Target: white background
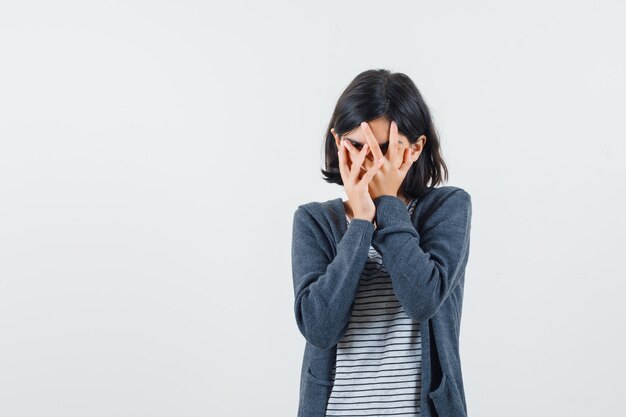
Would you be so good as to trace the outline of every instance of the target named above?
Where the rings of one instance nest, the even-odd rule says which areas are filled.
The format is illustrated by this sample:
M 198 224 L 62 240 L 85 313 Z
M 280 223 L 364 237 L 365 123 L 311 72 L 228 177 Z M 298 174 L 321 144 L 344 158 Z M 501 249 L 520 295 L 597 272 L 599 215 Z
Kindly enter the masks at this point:
M 469 416 L 480 417 L 625 415 L 626 406 L 621 399 L 625 386 L 625 214 L 626 7 L 621 1 L 433 2 L 197 2 L 179 1 L 4 1 L 0 12 L 0 417 L 199 416 L 295 416 L 304 341 L 295 324 L 290 258 L 292 214 L 299 203 L 345 196 L 341 187 L 321 181 L 323 133 L 340 92 L 362 70 L 380 68 L 406 73 L 414 80 L 432 109 L 451 176 L 447 184 L 462 187 L 473 196 L 472 253 L 467 267 L 460 351 Z

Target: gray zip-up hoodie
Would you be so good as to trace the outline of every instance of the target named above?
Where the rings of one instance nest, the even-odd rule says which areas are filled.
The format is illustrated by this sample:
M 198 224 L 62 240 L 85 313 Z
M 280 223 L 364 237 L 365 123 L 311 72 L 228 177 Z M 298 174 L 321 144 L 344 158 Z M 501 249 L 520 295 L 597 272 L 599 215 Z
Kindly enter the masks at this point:
M 331 373 L 336 357 L 337 344 L 347 329 L 359 282 L 371 245 L 381 254 L 385 268 L 390 276 L 395 294 L 407 314 L 421 323 L 422 348 L 421 417 L 467 417 L 467 413 L 459 349 L 459 340 L 465 270 L 469 254 L 472 207 L 470 194 L 458 186 L 429 187 L 419 199 L 411 217 L 403 202 L 395 196 L 383 195 L 373 200 L 376 207 L 376 229 L 373 223 L 362 219 L 353 219 L 347 226 L 345 209 L 341 198 L 320 202 L 311 202 L 298 206 L 293 217 L 292 264 L 295 301 L 294 308 L 297 325 L 306 341 L 301 371 L 298 417 L 324 417 L 333 384 Z

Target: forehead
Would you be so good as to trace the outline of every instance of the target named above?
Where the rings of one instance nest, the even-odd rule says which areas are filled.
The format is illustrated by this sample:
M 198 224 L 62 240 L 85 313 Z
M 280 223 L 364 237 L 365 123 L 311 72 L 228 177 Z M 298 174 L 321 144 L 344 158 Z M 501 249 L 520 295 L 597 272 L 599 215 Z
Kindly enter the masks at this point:
M 378 143 L 386 143 L 389 139 L 389 133 L 390 121 L 381 117 L 368 122 L 370 129 L 372 132 Z M 366 143 L 366 136 L 361 127 L 360 126 L 345 134 L 344 137 L 363 143 Z
M 373 134 L 379 144 L 383 144 L 389 141 L 390 120 L 382 117 L 369 121 L 368 123 Z M 343 138 L 350 139 L 362 143 L 367 143 L 366 136 L 361 127 L 360 126 L 343 135 Z M 399 142 L 403 143 L 403 135 L 399 134 Z

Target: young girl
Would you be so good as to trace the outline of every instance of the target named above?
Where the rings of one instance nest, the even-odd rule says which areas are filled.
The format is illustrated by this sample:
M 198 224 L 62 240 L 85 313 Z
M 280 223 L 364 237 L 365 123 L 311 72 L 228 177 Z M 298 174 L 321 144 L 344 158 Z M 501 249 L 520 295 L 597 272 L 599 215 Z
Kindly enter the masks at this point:
M 302 204 L 296 209 L 293 220 L 292 261 L 296 323 L 306 341 L 301 371 L 298 417 L 355 416 L 417 416 L 466 417 L 467 413 L 459 350 L 459 340 L 465 270 L 468 259 L 472 208 L 470 194 L 461 188 L 450 186 L 434 187 L 447 178 L 447 169 L 441 155 L 438 137 L 428 108 L 415 84 L 406 75 L 385 70 L 370 70 L 357 75 L 339 98 L 326 133 L 324 180 L 344 187 L 347 198 Z

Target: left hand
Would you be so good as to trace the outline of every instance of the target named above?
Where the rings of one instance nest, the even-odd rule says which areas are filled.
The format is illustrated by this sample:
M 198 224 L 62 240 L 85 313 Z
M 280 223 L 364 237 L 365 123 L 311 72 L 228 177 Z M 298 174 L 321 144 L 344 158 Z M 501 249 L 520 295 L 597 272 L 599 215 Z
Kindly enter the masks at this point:
M 374 158 L 374 161 L 378 161 L 379 157 L 384 159 L 382 165 L 374 177 L 369 183 L 368 190 L 372 200 L 382 195 L 388 195 L 397 196 L 401 185 L 404 180 L 409 169 L 414 161 L 412 160 L 409 146 L 400 151 L 399 147 L 398 128 L 394 120 L 390 123 L 389 148 L 384 156 L 367 122 L 362 122 L 361 126 Z M 376 163 L 366 158 L 363 164 L 368 170 Z

